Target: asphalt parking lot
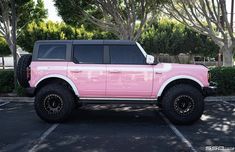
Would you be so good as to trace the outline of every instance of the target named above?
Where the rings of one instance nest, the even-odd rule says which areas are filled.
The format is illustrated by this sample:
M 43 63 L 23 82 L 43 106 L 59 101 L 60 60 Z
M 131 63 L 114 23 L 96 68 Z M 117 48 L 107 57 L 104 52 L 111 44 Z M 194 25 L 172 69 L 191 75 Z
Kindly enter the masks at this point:
M 112 152 L 128 152 L 132 151 L 136 152 L 161 151 L 200 151 L 211 150 L 215 147 L 225 151 L 235 151 L 235 102 L 225 101 L 207 101 L 204 113 L 201 120 L 190 126 L 177 126 L 170 123 L 161 112 L 161 110 L 154 106 L 142 105 L 91 105 L 83 107 L 74 111 L 69 121 L 62 124 L 49 124 L 42 121 L 37 117 L 34 111 L 33 103 L 27 102 L 19 102 L 5 101 L 0 103 L 0 152 L 17 151 L 59 151 Z

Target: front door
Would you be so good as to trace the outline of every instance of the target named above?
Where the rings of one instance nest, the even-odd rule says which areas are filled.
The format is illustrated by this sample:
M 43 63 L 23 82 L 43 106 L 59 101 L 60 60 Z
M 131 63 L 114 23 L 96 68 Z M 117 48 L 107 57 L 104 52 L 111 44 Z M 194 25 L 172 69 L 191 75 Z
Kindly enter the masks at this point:
M 153 66 L 151 65 L 147 65 L 145 56 L 143 54 L 136 45 L 110 45 L 109 48 L 110 64 L 107 65 L 107 78 L 106 97 L 134 98 L 150 98 L 150 97 L 152 93 L 153 75 Z
M 106 66 L 107 65 L 103 64 L 104 49 L 103 45 L 74 45 L 73 48 L 73 62 L 68 63 L 68 77 L 75 83 L 79 93 L 80 97 L 104 97 L 105 95 L 106 79 Z

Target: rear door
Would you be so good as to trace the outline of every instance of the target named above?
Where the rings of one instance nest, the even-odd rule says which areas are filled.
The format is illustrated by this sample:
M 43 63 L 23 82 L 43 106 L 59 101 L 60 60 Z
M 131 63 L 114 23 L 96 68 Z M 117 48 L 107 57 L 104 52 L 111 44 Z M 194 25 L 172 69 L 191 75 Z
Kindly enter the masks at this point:
M 107 67 L 107 80 L 106 97 L 119 97 L 123 98 L 127 97 L 138 98 L 148 98 L 150 97 L 152 92 L 153 70 L 153 66 L 151 65 L 147 65 L 145 56 L 143 54 L 136 45 L 109 45 L 109 49 L 110 63 Z
M 77 44 L 73 45 L 73 62 L 68 63 L 68 75 L 71 80 L 75 83 L 79 93 L 80 97 L 103 97 L 105 96 L 106 76 L 106 67 L 103 60 L 104 54 L 104 46 L 102 45 L 96 44 L 88 45 L 80 44 Z

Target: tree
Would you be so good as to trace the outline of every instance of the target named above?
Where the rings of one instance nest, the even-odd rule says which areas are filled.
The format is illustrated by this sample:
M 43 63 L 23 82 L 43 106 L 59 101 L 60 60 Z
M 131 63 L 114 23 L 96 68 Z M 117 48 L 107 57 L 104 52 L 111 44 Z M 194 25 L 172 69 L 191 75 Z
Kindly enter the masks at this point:
M 42 0 L 37 0 L 37 2 L 36 6 L 33 0 L 17 0 L 16 3 L 16 19 L 15 21 L 12 20 L 12 16 L 11 1 L 9 0 L 1 0 L 0 3 L 0 37 L 3 37 L 6 41 L 12 53 L 13 51 L 13 35 L 12 26 L 14 21 L 15 23 L 17 29 L 16 33 L 18 37 L 23 28 L 28 24 L 33 21 L 40 21 L 45 18 L 47 17 L 47 12 L 44 8 L 44 4 L 43 4 Z
M 22 30 L 22 34 L 18 37 L 18 45 L 25 50 L 32 53 L 34 44 L 37 40 L 58 40 L 75 39 L 79 40 L 86 39 L 84 40 L 91 39 L 115 39 L 114 35 L 108 32 L 92 31 L 94 32 L 88 31 L 82 26 L 78 28 L 74 28 L 73 26 L 66 24 L 62 22 L 60 23 L 50 21 L 46 22 L 38 22 L 40 23 L 33 22 L 29 24 Z
M 19 58 L 20 55 L 16 52 L 16 38 L 19 34 L 22 29 L 23 28 L 30 22 L 35 19 L 41 18 L 45 18 L 46 16 L 46 11 L 44 8 L 40 9 L 40 7 L 43 7 L 42 2 L 41 0 L 37 0 L 37 5 L 35 5 L 33 0 L 16 0 L 18 1 L 12 0 L 1 0 L 0 3 L 0 37 L 3 37 L 6 41 L 13 55 L 14 67 L 14 82 L 15 90 L 17 87 L 17 78 L 16 74 L 17 60 L 17 53 Z M 41 15 L 43 16 L 38 16 Z
M 188 28 L 184 25 L 178 22 L 171 20 L 170 21 L 168 18 L 164 18 L 160 20 L 153 23 L 151 27 L 149 27 L 147 31 L 142 34 L 140 42 L 147 52 L 151 54 L 167 53 L 171 55 L 177 55 L 181 53 L 189 54 L 194 55 L 200 55 L 214 57 L 217 55 L 218 51 L 219 50 L 217 45 L 207 36 L 201 34 L 193 30 Z
M 223 66 L 232 66 L 234 63 L 233 59 L 234 53 L 235 41 L 233 31 L 231 24 L 228 20 L 226 6 L 226 0 L 170 0 L 163 6 L 165 6 L 163 10 L 165 13 L 174 18 L 178 21 L 198 32 L 205 35 L 210 37 L 219 47 L 222 54 L 223 52 Z
M 12 54 L 11 53 L 11 52 L 7 44 L 3 38 L 0 38 L 0 56 L 2 61 L 2 65 L 3 69 L 5 69 L 5 65 L 4 56 Z
M 59 13 L 65 21 L 65 22 L 74 23 L 73 21 L 77 21 L 79 25 L 88 21 L 93 24 L 103 29 L 111 32 L 121 39 L 136 40 L 140 37 L 142 32 L 146 29 L 147 25 L 152 23 L 156 18 L 158 14 L 159 7 L 164 0 L 69 0 L 71 1 L 63 0 L 54 0 L 55 4 L 58 9 Z

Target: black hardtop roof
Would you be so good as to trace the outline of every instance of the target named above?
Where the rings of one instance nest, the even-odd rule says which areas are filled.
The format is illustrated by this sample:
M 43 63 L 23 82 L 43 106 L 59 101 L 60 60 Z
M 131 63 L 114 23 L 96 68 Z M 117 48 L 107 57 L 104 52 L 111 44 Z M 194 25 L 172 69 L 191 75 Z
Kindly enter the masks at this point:
M 81 44 L 116 44 L 120 45 L 118 44 L 123 45 L 132 45 L 136 44 L 136 42 L 128 40 L 40 40 L 35 43 L 66 43 Z

